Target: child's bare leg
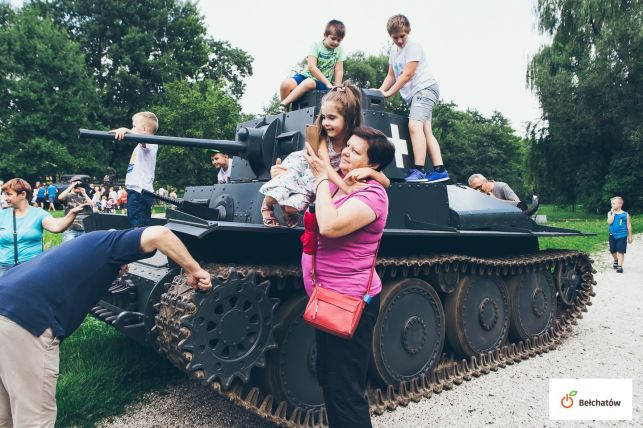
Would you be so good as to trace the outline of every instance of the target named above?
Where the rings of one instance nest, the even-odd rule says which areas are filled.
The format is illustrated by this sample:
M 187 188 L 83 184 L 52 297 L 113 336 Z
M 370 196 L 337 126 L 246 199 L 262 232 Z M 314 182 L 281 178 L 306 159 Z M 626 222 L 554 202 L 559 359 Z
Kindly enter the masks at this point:
M 280 100 L 284 100 L 297 86 L 297 82 L 292 77 L 288 77 L 281 83 L 280 88 Z
M 618 262 L 619 266 L 623 267 L 624 259 L 624 253 L 617 253 Z
M 611 254 L 615 263 L 616 262 L 618 263 L 617 253 L 615 252 L 613 253 L 611 253 Z
M 262 220 L 264 225 L 270 227 L 276 227 L 280 226 L 280 225 L 274 213 L 274 208 L 276 204 L 277 206 L 277 201 L 273 198 L 269 196 L 265 196 L 261 208 L 261 212 Z
M 298 210 L 292 206 L 282 205 L 281 208 L 284 216 L 284 220 L 287 226 L 293 228 L 297 226 L 298 222 Z
M 274 210 L 275 205 L 278 205 L 277 200 L 270 196 L 265 196 L 263 200 L 262 206 L 262 210 L 264 208 L 272 209 Z
M 432 131 L 431 121 L 425 121 L 424 124 L 423 129 L 425 137 L 428 147 L 429 156 L 433 166 L 443 165 L 443 161 L 439 144 Z
M 280 104 L 287 105 L 298 99 L 307 92 L 312 90 L 316 88 L 316 82 L 313 78 L 308 78 L 304 80 L 289 93 L 290 94 L 283 99 Z
M 422 122 L 414 120 L 409 120 L 409 132 L 412 144 L 414 163 L 415 167 L 421 167 L 423 168 L 426 162 L 427 146 L 427 142 L 424 131 Z

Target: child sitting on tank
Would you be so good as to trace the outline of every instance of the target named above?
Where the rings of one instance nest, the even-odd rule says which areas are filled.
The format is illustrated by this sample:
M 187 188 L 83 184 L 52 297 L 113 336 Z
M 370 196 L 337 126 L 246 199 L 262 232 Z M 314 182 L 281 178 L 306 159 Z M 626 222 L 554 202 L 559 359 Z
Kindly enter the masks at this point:
M 360 181 L 370 177 L 381 183 L 386 188 L 391 183 L 384 174 L 369 168 L 358 168 L 342 179 L 337 172 L 342 153 L 355 128 L 361 125 L 362 120 L 361 107 L 361 93 L 357 87 L 348 82 L 330 90 L 322 99 L 320 113 L 316 120 L 319 131 L 319 142 L 318 156 L 326 162 L 329 169 L 329 179 L 347 194 L 362 187 Z M 268 227 L 277 227 L 281 226 L 274 212 L 275 206 L 280 205 L 286 226 L 293 228 L 297 226 L 299 221 L 298 213 L 306 210 L 315 197 L 314 177 L 304 156 L 305 150 L 290 153 L 281 164 L 280 158 L 271 169 L 272 179 L 261 187 L 260 192 L 265 195 L 261 209 L 263 224 Z
M 309 50 L 307 58 L 307 66 L 305 70 L 285 79 L 280 86 L 280 111 L 285 112 L 289 104 L 298 99 L 307 92 L 315 89 L 326 90 L 341 84 L 343 79 L 343 66 L 346 56 L 340 45 L 345 35 L 345 26 L 340 20 L 332 20 L 327 23 L 322 40 L 314 43 Z

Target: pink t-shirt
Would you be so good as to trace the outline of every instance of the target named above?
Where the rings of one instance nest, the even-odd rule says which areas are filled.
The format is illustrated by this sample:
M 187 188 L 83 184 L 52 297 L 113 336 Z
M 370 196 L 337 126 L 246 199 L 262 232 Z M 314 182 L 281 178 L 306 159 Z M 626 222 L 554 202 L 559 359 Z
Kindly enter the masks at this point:
M 350 296 L 362 297 L 366 290 L 378 243 L 381 238 L 387 220 L 388 208 L 388 197 L 386 191 L 380 183 L 369 179 L 367 188 L 348 195 L 344 195 L 334 199 L 334 203 L 337 208 L 351 198 L 358 199 L 371 208 L 376 215 L 376 219 L 371 223 L 360 229 L 343 237 L 335 238 L 319 237 L 316 261 L 317 280 L 326 288 L 334 290 Z M 312 256 L 304 253 L 302 257 L 302 270 L 306 292 L 310 295 L 312 291 Z M 381 280 L 374 271 L 369 295 L 374 296 L 380 293 L 382 287 Z M 329 183 L 330 189 L 334 191 L 335 186 Z

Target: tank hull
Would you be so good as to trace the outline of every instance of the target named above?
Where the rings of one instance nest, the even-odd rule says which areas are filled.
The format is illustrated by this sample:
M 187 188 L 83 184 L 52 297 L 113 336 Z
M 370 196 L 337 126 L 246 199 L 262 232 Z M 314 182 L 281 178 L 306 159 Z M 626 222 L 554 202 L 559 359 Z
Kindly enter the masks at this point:
M 594 284 L 591 263 L 587 255 L 573 251 L 539 251 L 539 236 L 582 236 L 582 232 L 538 225 L 517 207 L 459 184 L 452 185 L 402 182 L 409 166 L 413 165 L 406 118 L 385 112 L 381 92 L 364 90 L 362 99 L 364 122 L 384 132 L 396 148 L 395 160 L 383 171 L 393 182 L 388 189 L 389 209 L 376 267 L 383 284 L 380 313 L 375 327 L 368 394 L 372 412 L 379 413 L 418 399 L 557 347 L 590 303 Z M 307 300 L 301 272 L 301 221 L 296 229 L 263 227 L 260 209 L 263 196 L 258 190 L 270 177 L 270 165 L 303 146 L 305 125 L 314 122 L 322 93 L 313 91 L 300 101 L 295 111 L 248 121 L 237 126 L 237 142 L 180 140 L 181 145 L 232 149 L 232 183 L 187 187 L 183 201 L 168 201 L 178 207 L 167 210 L 165 219 L 154 219 L 154 224 L 164 224 L 178 235 L 196 259 L 212 273 L 213 289 L 206 293 L 194 293 L 179 270 L 162 255 L 131 264 L 130 273 L 116 281 L 92 312 L 139 342 L 154 347 L 179 368 L 250 411 L 282 426 L 313 427 L 327 424 L 324 404 L 314 371 L 314 330 L 301 319 Z M 124 216 L 95 214 L 84 221 L 87 230 L 129 227 Z M 173 137 L 164 137 L 163 144 L 173 144 Z

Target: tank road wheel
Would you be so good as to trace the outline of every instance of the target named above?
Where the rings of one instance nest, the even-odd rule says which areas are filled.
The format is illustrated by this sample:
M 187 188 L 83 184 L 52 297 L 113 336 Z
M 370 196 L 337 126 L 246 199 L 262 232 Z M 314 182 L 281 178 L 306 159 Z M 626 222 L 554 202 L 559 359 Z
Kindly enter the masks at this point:
M 509 314 L 508 295 L 505 284 L 500 278 L 492 276 L 462 275 L 460 283 L 454 292 L 447 296 L 445 306 L 447 340 L 456 352 L 469 357 L 493 350 L 499 347 L 507 337 L 509 325 Z
M 562 262 L 556 266 L 554 274 L 558 295 L 563 303 L 569 307 L 576 299 L 578 289 L 581 283 L 581 274 L 579 266 L 573 262 L 570 261 L 566 262 Z
M 549 271 L 536 271 L 514 276 L 508 279 L 507 284 L 511 306 L 510 317 L 511 321 L 509 334 L 518 340 L 525 340 L 542 334 L 550 327 L 555 315 L 556 307 L 556 290 L 554 286 L 552 275 Z
M 411 278 L 402 280 L 384 288 L 381 297 L 381 309 L 374 329 L 373 340 L 373 369 L 377 377 L 385 384 L 397 384 L 401 381 L 408 380 L 432 369 L 438 361 L 441 355 L 445 336 L 445 320 L 443 308 L 438 295 L 428 283 L 419 279 Z
M 291 298 L 277 308 L 276 317 L 279 325 L 275 333 L 277 348 L 267 353 L 267 368 L 265 372 L 265 384 L 277 403 L 284 401 L 288 403 L 288 408 L 300 407 L 303 411 L 319 409 L 324 405 L 323 394 L 316 377 L 315 363 L 316 359 L 315 334 L 314 328 L 304 322 L 303 315 L 308 299 L 306 295 Z
M 190 331 L 186 339 L 179 342 L 177 347 L 184 355 L 187 351 L 192 355 L 186 359 L 187 365 L 184 369 L 209 383 L 217 380 L 227 389 L 236 376 L 247 383 L 252 367 L 265 367 L 265 351 L 276 346 L 273 336 L 274 315 L 273 311 L 279 300 L 268 297 L 268 282 L 256 285 L 254 272 L 243 278 L 233 271 L 226 280 L 222 280 L 213 275 L 212 282 L 213 288 L 205 294 L 191 290 L 184 291 L 183 297 L 192 297 L 196 309 L 180 317 L 180 323 Z M 173 284 L 167 294 L 172 295 L 174 288 L 182 284 Z

